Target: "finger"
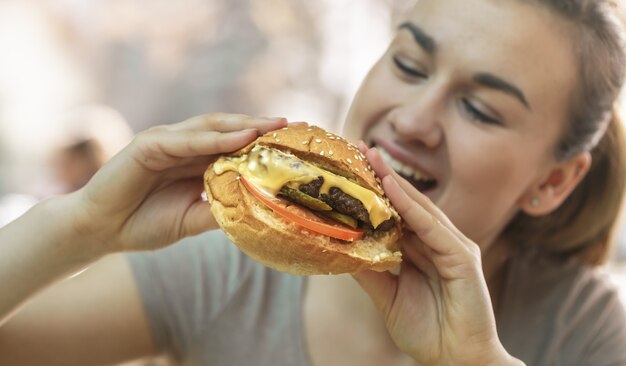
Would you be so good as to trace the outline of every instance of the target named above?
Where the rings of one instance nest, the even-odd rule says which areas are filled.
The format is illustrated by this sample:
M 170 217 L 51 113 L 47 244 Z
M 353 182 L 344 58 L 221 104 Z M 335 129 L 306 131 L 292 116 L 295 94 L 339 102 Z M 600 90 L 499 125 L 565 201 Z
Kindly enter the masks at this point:
M 439 220 L 436 216 L 429 212 L 422 206 L 411 198 L 392 176 L 388 175 L 383 178 L 383 187 L 387 196 L 393 205 L 410 229 L 427 245 L 438 253 L 453 253 L 459 250 L 463 245 L 460 239 Z
M 213 113 L 193 117 L 185 121 L 167 126 L 170 131 L 204 131 L 208 130 L 222 132 L 229 132 L 247 129 L 257 129 L 262 134 L 267 132 L 273 130 L 287 126 L 287 119 L 280 117 L 274 118 L 256 117 L 240 114 Z
M 193 157 L 181 159 L 179 164 L 177 164 L 177 166 L 184 167 L 184 166 L 199 165 L 204 165 L 205 169 L 210 164 L 216 161 L 219 157 L 219 155 L 211 155 L 207 156 L 203 156 Z
M 226 153 L 235 151 L 245 146 L 256 139 L 259 132 L 255 129 L 248 129 L 232 132 L 227 132 L 203 131 L 197 132 L 191 131 L 169 132 L 158 133 L 152 134 L 148 137 L 148 141 L 144 141 L 145 148 L 147 149 L 146 154 L 162 155 L 162 157 L 170 156 L 177 158 L 190 158 L 202 156 Z
M 391 175 L 394 179 L 407 194 L 411 200 L 415 201 L 438 219 L 450 227 L 454 227 L 455 233 L 457 230 L 442 211 L 425 195 L 420 192 L 410 183 L 391 168 L 382 158 L 378 149 L 374 148 L 370 148 L 365 155 L 377 176 L 382 177 L 389 175 Z
M 164 176 L 164 180 L 176 180 L 181 179 L 194 178 L 203 179 L 204 174 L 207 170 L 208 164 L 201 163 L 203 164 L 192 164 L 181 166 L 167 170 Z
M 183 220 L 183 236 L 191 236 L 199 234 L 206 231 L 218 229 L 219 226 L 211 212 L 211 206 L 207 201 L 198 200 L 190 207 L 187 214 Z
M 378 272 L 370 270 L 366 270 L 352 275 L 353 277 L 364 290 L 371 298 L 376 306 L 383 314 L 387 314 L 393 302 L 397 290 L 398 282 L 398 277 L 388 272 Z
M 402 247 L 403 261 L 405 262 L 409 262 L 428 277 L 433 278 L 437 275 L 437 270 L 431 259 L 432 252 L 428 246 L 423 243 L 420 239 L 413 234 L 408 234 L 403 239 Z
M 427 253 L 437 272 L 442 277 L 448 279 L 458 279 L 471 277 L 482 276 L 480 249 L 477 245 L 448 227 L 417 203 L 411 200 L 391 176 L 386 176 L 383 180 L 383 187 L 388 197 L 409 228 L 413 230 L 421 240 L 433 253 L 421 251 L 423 253 Z
M 258 131 L 250 130 L 222 133 L 212 131 L 204 132 L 194 132 L 190 131 L 178 132 L 168 131 L 164 129 L 157 129 L 140 133 L 131 144 L 115 156 L 95 174 L 86 191 L 86 196 L 96 203 L 97 189 L 105 189 L 109 191 L 117 191 L 119 196 L 134 197 L 140 197 L 146 194 L 158 184 L 163 175 L 156 175 L 151 173 L 165 171 L 193 161 L 202 161 L 202 159 L 214 154 L 229 152 L 242 148 L 257 137 Z M 116 177 L 113 181 L 110 177 Z
M 359 140 L 357 143 L 357 146 L 360 152 L 365 155 L 369 149 L 366 144 L 363 140 Z

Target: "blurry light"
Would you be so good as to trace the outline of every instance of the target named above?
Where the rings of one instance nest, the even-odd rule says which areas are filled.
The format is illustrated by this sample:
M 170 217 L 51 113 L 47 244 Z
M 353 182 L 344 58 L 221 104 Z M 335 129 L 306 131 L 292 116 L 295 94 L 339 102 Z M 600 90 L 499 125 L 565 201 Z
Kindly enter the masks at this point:
M 321 80 L 326 87 L 338 95 L 352 96 L 369 70 L 375 62 L 384 52 L 392 36 L 392 29 L 390 25 L 391 17 L 389 5 L 384 2 L 369 1 L 366 6 L 356 6 L 354 1 L 346 0 L 325 0 L 325 16 L 317 24 L 322 40 Z
M 82 87 L 76 75 L 76 69 L 61 52 L 58 40 L 54 38 L 54 32 L 49 21 L 39 9 L 28 3 L 6 2 L 0 4 L 0 49 L 4 50 L 0 62 L 0 94 L 3 98 L 2 110 L 3 136 L 7 145 L 13 150 L 43 151 L 51 136 L 56 135 L 55 126 L 49 122 L 59 110 L 72 102 Z
M 59 149 L 72 145 L 80 141 L 91 140 L 97 141 L 102 148 L 106 159 L 110 158 L 118 152 L 129 143 L 133 136 L 133 132 L 122 115 L 117 111 L 109 107 L 102 105 L 85 105 L 73 108 L 62 114 L 58 120 L 54 121 L 59 130 L 63 131 L 63 135 L 59 140 L 56 147 Z
M 269 112 L 268 115 L 287 116 L 291 122 L 298 121 L 305 121 L 325 128 L 333 131 L 338 132 L 337 125 L 333 119 L 335 114 L 323 97 L 323 93 L 318 90 L 292 90 L 280 92 L 268 107 Z
M 284 36 L 294 32 L 298 29 L 297 16 L 294 7 L 293 2 L 286 0 L 251 0 L 250 5 L 250 14 L 257 27 L 269 37 L 276 36 Z

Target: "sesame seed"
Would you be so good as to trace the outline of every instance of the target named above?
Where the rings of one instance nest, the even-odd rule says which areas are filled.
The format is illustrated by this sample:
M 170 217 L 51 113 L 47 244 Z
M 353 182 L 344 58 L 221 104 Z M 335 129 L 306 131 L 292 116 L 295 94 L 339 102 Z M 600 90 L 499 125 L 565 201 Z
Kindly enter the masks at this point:
M 332 136 L 329 137 L 330 140 L 334 140 L 336 138 Z
M 274 132 L 272 136 L 273 136 L 275 139 L 277 135 L 278 134 Z
M 313 130 L 313 129 L 309 127 L 308 129 L 307 127 L 307 131 L 310 132 Z
M 324 156 L 324 151 L 322 151 L 324 150 L 320 151 L 320 155 L 323 156 Z
M 278 143 L 279 141 L 280 143 L 280 139 L 279 139 L 274 140 Z
M 321 143 L 322 140 L 318 138 L 316 139 L 315 140 L 316 143 Z
M 357 160 L 361 160 L 359 156 L 356 154 L 355 153 L 354 158 Z
M 352 164 L 352 160 L 348 158 L 345 160 L 350 164 Z
M 289 127 L 286 127 L 282 128 L 282 130 L 287 130 L 288 128 Z
M 355 170 L 358 174 L 359 170 L 358 167 L 357 169 L 356 167 Z
M 331 150 L 329 150 L 328 155 L 332 155 L 331 156 L 333 155 L 333 151 Z
M 304 141 L 303 140 L 302 145 L 306 145 L 310 142 L 308 141 Z

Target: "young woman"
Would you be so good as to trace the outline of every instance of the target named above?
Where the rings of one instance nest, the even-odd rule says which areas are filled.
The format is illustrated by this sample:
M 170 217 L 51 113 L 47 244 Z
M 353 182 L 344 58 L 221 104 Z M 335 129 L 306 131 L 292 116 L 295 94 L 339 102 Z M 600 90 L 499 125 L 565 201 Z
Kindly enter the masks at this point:
M 295 277 L 265 269 L 241 255 L 218 230 L 156 252 L 110 256 L 80 275 L 51 287 L 9 318 L 17 306 L 53 280 L 108 253 L 161 247 L 182 237 L 216 227 L 205 205 L 197 200 L 202 168 L 216 153 L 235 150 L 257 134 L 250 132 L 205 132 L 202 144 L 190 130 L 236 130 L 251 127 L 263 131 L 281 127 L 285 121 L 259 121 L 241 116 L 215 115 L 145 132 L 80 192 L 43 203 L 1 233 L 0 277 L 4 286 L 0 312 L 7 321 L 0 329 L 0 364 L 105 364 L 166 351 L 183 364 L 244 365 L 456 365 L 577 364 L 610 365 L 626 363 L 626 316 L 616 294 L 592 269 L 605 259 L 624 188 L 623 139 L 612 109 L 622 84 L 626 65 L 621 35 L 605 1 L 507 0 L 421 0 L 402 24 L 389 48 L 368 75 L 354 101 L 343 132 L 356 141 L 382 179 L 385 191 L 412 231 L 403 240 L 404 262 L 397 274 L 365 272 L 350 276 Z M 35 241 L 19 242 L 23 227 L 41 229 Z M 53 214 L 59 210 L 74 213 L 63 217 Z

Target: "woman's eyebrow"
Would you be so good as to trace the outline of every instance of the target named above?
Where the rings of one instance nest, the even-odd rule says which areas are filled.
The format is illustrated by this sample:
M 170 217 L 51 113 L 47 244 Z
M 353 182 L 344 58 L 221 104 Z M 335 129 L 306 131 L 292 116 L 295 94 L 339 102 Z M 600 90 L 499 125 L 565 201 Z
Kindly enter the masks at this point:
M 434 54 L 437 48 L 435 40 L 431 36 L 426 33 L 419 27 L 413 23 L 409 22 L 403 22 L 398 28 L 398 30 L 405 29 L 411 32 L 415 40 L 426 52 L 430 54 Z
M 492 74 L 486 73 L 478 73 L 473 78 L 475 82 L 481 85 L 501 91 L 514 97 L 520 101 L 527 109 L 532 110 L 524 94 L 519 87 L 515 86 L 514 84 Z M 429 35 L 417 25 L 411 22 L 404 22 L 398 26 L 398 30 L 405 29 L 411 33 L 415 41 L 429 54 L 434 54 L 437 49 L 437 45 L 433 37 Z
M 520 101 L 527 109 L 532 110 L 524 94 L 521 89 L 517 87 L 512 83 L 508 82 L 503 79 L 492 74 L 486 73 L 479 73 L 474 75 L 473 80 L 477 83 L 481 85 L 501 91 L 514 97 Z

